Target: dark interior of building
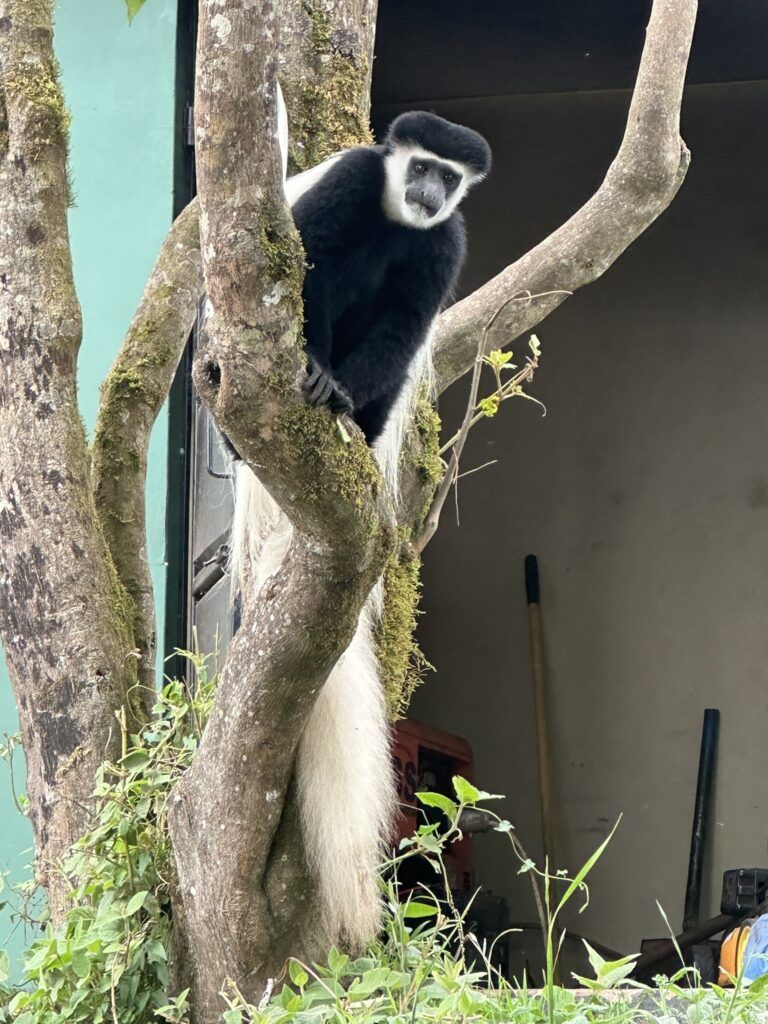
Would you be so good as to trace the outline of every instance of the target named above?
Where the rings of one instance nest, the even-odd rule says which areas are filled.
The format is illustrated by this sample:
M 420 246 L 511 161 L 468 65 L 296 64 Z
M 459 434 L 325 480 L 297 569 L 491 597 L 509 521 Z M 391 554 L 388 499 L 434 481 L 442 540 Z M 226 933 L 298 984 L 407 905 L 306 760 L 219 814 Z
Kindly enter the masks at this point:
M 534 404 L 515 400 L 473 431 L 462 463 L 468 469 L 498 460 L 459 483 L 460 527 L 450 502 L 425 559 L 421 644 L 436 670 L 412 701 L 412 717 L 466 738 L 473 748 L 476 780 L 487 790 L 508 795 L 503 808 L 526 844 L 540 855 L 536 750 L 522 561 L 532 551 L 540 558 L 551 747 L 556 863 L 575 871 L 623 813 L 622 823 L 594 874 L 589 909 L 569 921 L 576 930 L 621 952 L 635 950 L 642 939 L 667 932 L 656 899 L 678 927 L 682 915 L 702 716 L 708 705 L 722 710 L 713 831 L 707 841 L 702 918 L 718 913 L 723 870 L 768 862 L 764 727 L 766 705 L 766 483 L 764 403 L 768 187 L 757 151 L 766 149 L 768 8 L 758 3 L 705 1 L 700 8 L 682 116 L 682 133 L 694 156 L 687 180 L 672 206 L 599 281 L 569 300 L 537 328 L 544 356 L 530 392 L 547 405 L 545 419 Z M 402 109 L 425 108 L 484 132 L 494 150 L 494 172 L 466 203 L 471 253 L 459 294 L 470 292 L 533 246 L 570 216 L 598 187 L 621 141 L 650 2 L 417 2 L 380 4 L 374 84 L 374 121 L 378 132 Z M 498 836 L 476 836 L 472 843 L 476 883 L 506 898 L 512 923 L 534 918 L 527 882 Z M 465 378 L 440 400 L 445 429 L 457 429 L 470 386 Z M 513 972 L 536 958 L 536 935 L 524 933 L 511 939 Z M 528 342 L 524 337 L 512 347 L 522 361 Z

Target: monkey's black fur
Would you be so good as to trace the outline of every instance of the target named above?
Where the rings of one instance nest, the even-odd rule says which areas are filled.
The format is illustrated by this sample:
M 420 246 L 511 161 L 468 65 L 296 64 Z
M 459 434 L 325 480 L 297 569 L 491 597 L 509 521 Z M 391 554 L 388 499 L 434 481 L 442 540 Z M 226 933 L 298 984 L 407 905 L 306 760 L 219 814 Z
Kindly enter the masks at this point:
M 333 411 L 351 413 L 371 444 L 381 433 L 392 408 L 405 383 L 412 358 L 426 338 L 429 327 L 455 285 L 466 252 L 463 217 L 457 209 L 435 226 L 413 227 L 392 219 L 384 210 L 385 158 L 399 146 L 416 146 L 436 156 L 464 165 L 468 179 L 484 175 L 490 164 L 490 148 L 479 134 L 430 114 L 415 112 L 399 116 L 393 123 L 383 145 L 349 150 L 291 208 L 306 252 L 307 264 L 303 293 L 309 372 L 305 387 L 312 403 L 329 405 Z M 441 183 L 452 178 L 450 174 L 439 181 L 445 199 L 458 185 Z M 430 173 L 423 162 L 416 165 L 418 174 Z
M 386 147 L 391 150 L 395 145 L 413 143 L 439 157 L 465 165 L 476 175 L 483 176 L 488 174 L 491 164 L 491 150 L 486 140 L 474 130 L 450 122 L 436 115 L 421 111 L 411 111 L 398 116 L 391 124 L 385 142 Z

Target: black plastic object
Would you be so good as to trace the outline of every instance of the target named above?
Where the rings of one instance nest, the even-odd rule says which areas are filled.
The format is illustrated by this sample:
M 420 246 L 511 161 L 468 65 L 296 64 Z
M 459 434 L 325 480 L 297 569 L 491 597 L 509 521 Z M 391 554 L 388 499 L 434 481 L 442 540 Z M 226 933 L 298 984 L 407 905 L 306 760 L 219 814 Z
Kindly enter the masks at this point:
M 728 870 L 724 872 L 721 905 L 721 912 L 735 916 L 754 911 L 768 899 L 768 869 L 750 868 Z
M 706 709 L 704 714 L 697 783 L 684 909 L 683 930 L 687 930 L 698 924 L 703 870 L 703 862 L 715 768 L 719 728 L 720 712 L 716 709 Z
M 524 563 L 526 595 L 528 604 L 540 604 L 540 598 L 539 575 L 537 558 L 533 553 L 526 556 Z

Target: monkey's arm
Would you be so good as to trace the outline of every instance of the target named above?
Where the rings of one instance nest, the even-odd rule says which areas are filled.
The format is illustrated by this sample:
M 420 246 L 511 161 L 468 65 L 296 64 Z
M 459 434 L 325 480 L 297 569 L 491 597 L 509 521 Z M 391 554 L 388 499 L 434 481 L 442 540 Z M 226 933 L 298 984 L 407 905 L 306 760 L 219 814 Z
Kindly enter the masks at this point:
M 342 360 L 336 369 L 336 377 L 349 392 L 355 407 L 359 408 L 389 392 L 393 392 L 396 398 L 406 378 L 412 358 L 426 338 L 431 323 L 438 310 L 438 306 L 430 310 L 408 306 L 404 306 L 381 316 L 361 340 L 359 346 Z
M 335 370 L 336 377 L 350 393 L 356 409 L 393 392 L 395 401 L 405 381 L 411 361 L 427 337 L 430 327 L 454 286 L 464 257 L 463 224 L 457 219 L 455 225 L 448 225 L 417 265 L 404 265 L 392 270 L 377 304 L 380 311 L 357 345 L 341 361 Z
M 305 251 L 307 264 L 303 292 L 306 347 L 308 356 L 308 375 L 302 386 L 312 405 L 327 405 L 336 413 L 352 412 L 352 402 L 348 393 L 331 372 L 331 353 L 333 337 L 331 317 L 335 268 L 348 250 L 364 232 L 372 209 L 378 202 L 382 185 L 382 164 L 380 155 L 371 147 L 348 150 L 332 163 L 321 177 L 294 204 L 292 211 Z
M 325 369 L 329 371 L 332 340 L 332 335 L 329 296 L 329 281 L 328 276 L 321 267 L 310 266 L 306 272 L 303 289 L 304 323 L 304 330 L 307 354 Z

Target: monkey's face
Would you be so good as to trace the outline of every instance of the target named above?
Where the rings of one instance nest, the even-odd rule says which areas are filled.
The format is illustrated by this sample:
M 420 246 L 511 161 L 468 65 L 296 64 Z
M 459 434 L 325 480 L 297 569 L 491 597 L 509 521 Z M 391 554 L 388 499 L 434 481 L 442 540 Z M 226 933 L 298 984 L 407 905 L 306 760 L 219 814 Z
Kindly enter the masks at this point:
M 471 172 L 456 161 L 446 160 L 420 147 L 410 146 L 398 146 L 386 157 L 385 164 L 386 175 L 384 201 L 385 212 L 390 219 L 411 228 L 429 229 L 448 219 L 464 196 L 472 180 Z
M 405 202 L 416 218 L 425 222 L 425 226 L 442 211 L 461 185 L 464 177 L 462 172 L 456 165 L 425 155 L 415 155 L 410 158 L 405 177 Z M 450 203 L 452 209 L 456 204 Z

